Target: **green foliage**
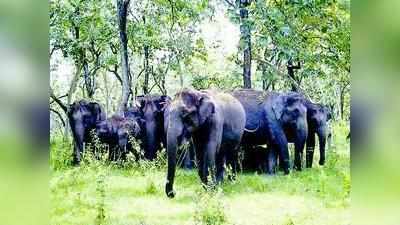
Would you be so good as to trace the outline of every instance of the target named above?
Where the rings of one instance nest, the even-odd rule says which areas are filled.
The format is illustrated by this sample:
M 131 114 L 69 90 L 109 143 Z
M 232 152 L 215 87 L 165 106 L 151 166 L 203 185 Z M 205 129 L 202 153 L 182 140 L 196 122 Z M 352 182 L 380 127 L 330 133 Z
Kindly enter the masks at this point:
M 212 193 L 204 193 L 200 194 L 200 197 L 198 201 L 197 199 L 197 203 L 196 210 L 194 215 L 195 221 L 195 223 L 199 225 L 222 225 L 224 224 L 228 221 L 224 212 L 223 203 L 221 197 L 222 193 L 220 192 L 214 193 L 210 192 Z
M 79 167 L 66 167 L 51 171 L 50 190 L 52 224 L 139 224 L 200 224 L 294 224 L 298 225 L 315 224 L 339 225 L 350 223 L 348 214 L 350 199 L 350 158 L 349 143 L 346 139 L 349 130 L 346 123 L 340 122 L 331 124 L 334 130 L 333 137 L 333 145 L 327 151 L 327 161 L 324 167 L 318 165 L 318 150 L 314 158 L 314 167 L 300 172 L 293 171 L 289 176 L 284 176 L 281 172 L 274 176 L 267 176 L 263 174 L 239 173 L 235 181 L 231 182 L 226 179 L 223 184 L 215 189 L 207 191 L 202 187 L 196 171 L 177 170 L 175 186 L 178 195 L 172 200 L 166 197 L 164 191 L 166 168 L 166 160 L 165 151 L 159 154 L 155 162 L 133 161 L 125 165 L 103 162 L 87 155 L 84 163 Z M 52 143 L 51 152 L 58 152 L 53 148 L 65 147 L 61 139 Z
M 65 141 L 64 141 L 62 136 L 53 136 L 50 141 L 50 157 L 49 161 L 50 167 L 53 170 L 60 170 L 65 169 L 72 165 L 72 150 L 73 146 L 69 143 Z

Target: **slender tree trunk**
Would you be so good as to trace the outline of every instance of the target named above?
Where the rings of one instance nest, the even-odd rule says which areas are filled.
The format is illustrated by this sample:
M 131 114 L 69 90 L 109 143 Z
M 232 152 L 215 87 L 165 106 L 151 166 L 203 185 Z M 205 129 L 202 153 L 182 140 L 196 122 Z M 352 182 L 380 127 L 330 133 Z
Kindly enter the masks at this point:
M 241 27 L 240 32 L 241 30 L 241 41 L 243 44 L 244 57 L 243 68 L 243 76 L 244 88 L 251 88 L 251 37 L 250 28 L 247 20 L 248 16 L 248 10 L 244 7 L 240 9 Z
M 117 8 L 118 16 L 119 32 L 121 49 L 120 50 L 121 57 L 122 77 L 123 84 L 122 87 L 122 95 L 120 107 L 119 109 L 121 112 L 126 110 L 128 102 L 130 91 L 129 67 L 128 62 L 128 55 L 127 44 L 128 40 L 126 31 L 127 19 L 127 10 L 129 6 L 130 0 L 117 0 Z
M 343 121 L 344 118 L 344 88 L 341 88 L 340 91 L 340 116 Z
M 106 97 L 105 95 L 106 99 L 105 98 L 106 102 L 106 112 L 108 116 L 110 105 L 110 94 L 108 81 L 107 77 L 107 73 L 103 73 L 103 78 L 105 87 Z
M 145 95 L 149 93 L 149 78 L 150 74 L 149 61 L 149 46 L 145 45 L 147 46 L 144 46 L 144 76 L 143 90 L 143 94 Z
M 184 84 L 184 80 L 182 70 L 182 65 L 180 61 L 181 60 L 178 60 L 179 68 L 179 73 L 180 83 L 180 87 L 183 88 Z

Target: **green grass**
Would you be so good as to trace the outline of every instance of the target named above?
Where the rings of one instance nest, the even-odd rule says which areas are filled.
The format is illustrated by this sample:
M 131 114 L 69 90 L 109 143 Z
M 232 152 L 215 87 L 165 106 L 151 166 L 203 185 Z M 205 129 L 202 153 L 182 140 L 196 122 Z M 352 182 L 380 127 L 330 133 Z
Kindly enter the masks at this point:
M 56 164 L 65 161 L 55 156 L 51 156 L 52 166 L 52 178 L 50 183 L 52 208 L 51 215 L 52 224 L 93 224 L 138 225 L 219 224 L 280 225 L 299 224 L 310 225 L 314 224 L 335 225 L 350 224 L 349 200 L 350 186 L 349 145 L 345 138 L 347 129 L 342 124 L 335 124 L 334 145 L 327 153 L 327 163 L 324 167 L 320 167 L 317 162 L 319 158 L 318 152 L 315 157 L 314 168 L 305 170 L 301 172 L 292 172 L 288 177 L 280 174 L 273 176 L 268 176 L 261 174 L 239 174 L 235 182 L 226 182 L 213 192 L 207 192 L 202 188 L 196 171 L 178 170 L 175 184 L 176 198 L 168 199 L 164 193 L 164 186 L 166 174 L 165 161 L 162 165 L 151 163 L 146 165 L 120 166 L 98 161 L 90 161 L 78 168 Z M 61 153 L 57 147 L 61 144 L 53 143 L 51 154 L 57 154 Z

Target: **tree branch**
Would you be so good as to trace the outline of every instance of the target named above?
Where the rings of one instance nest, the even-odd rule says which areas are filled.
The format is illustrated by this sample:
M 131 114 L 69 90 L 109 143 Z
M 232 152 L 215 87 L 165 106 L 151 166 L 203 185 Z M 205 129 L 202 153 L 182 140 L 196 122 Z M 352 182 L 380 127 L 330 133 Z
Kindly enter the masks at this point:
M 228 0 L 224 0 L 228 5 L 234 8 L 236 8 L 235 4 L 233 3 Z
M 277 73 L 281 76 L 283 77 L 287 77 L 289 80 L 299 91 L 300 92 L 308 98 L 310 99 L 310 98 L 306 93 L 298 84 L 294 79 L 287 74 L 283 72 L 280 71 L 276 66 L 269 62 L 263 59 L 259 58 L 253 58 L 258 61 L 259 61 L 268 65 Z
M 50 96 L 54 101 L 55 102 L 56 102 L 65 113 L 66 115 L 68 111 L 68 108 L 60 99 L 55 96 L 53 91 L 50 87 Z
M 59 118 L 63 125 L 64 128 L 66 125 L 66 124 L 61 114 L 61 113 L 56 110 L 52 108 L 50 108 L 50 111 L 56 114 Z

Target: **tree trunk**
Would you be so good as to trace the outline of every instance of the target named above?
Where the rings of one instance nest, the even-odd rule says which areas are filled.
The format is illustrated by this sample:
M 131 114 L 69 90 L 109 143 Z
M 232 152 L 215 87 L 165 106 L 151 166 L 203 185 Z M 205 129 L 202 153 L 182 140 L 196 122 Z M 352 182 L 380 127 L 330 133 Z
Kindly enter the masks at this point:
M 344 92 L 345 88 L 341 88 L 340 91 L 340 116 L 343 121 L 344 118 Z
M 105 86 L 106 104 L 106 114 L 108 115 L 110 107 L 110 94 L 108 81 L 107 77 L 107 73 L 103 73 L 104 84 Z
M 146 95 L 149 93 L 149 78 L 150 74 L 149 63 L 149 46 L 145 45 L 147 46 L 144 46 L 144 76 L 143 90 L 143 94 Z
M 123 84 L 122 87 L 122 95 L 120 107 L 119 111 L 121 112 L 126 110 L 128 102 L 130 91 L 129 68 L 128 61 L 128 55 L 127 44 L 128 40 L 126 31 L 127 19 L 127 11 L 130 1 L 131 0 L 117 0 L 117 8 L 118 16 L 119 32 L 121 49 L 120 50 L 121 57 L 122 77 Z
M 247 20 L 248 16 L 248 10 L 245 8 L 241 8 L 240 10 L 241 26 L 241 30 L 240 28 L 241 34 L 241 38 L 243 45 L 244 56 L 243 65 L 243 76 L 244 88 L 251 88 L 251 37 L 250 28 Z

